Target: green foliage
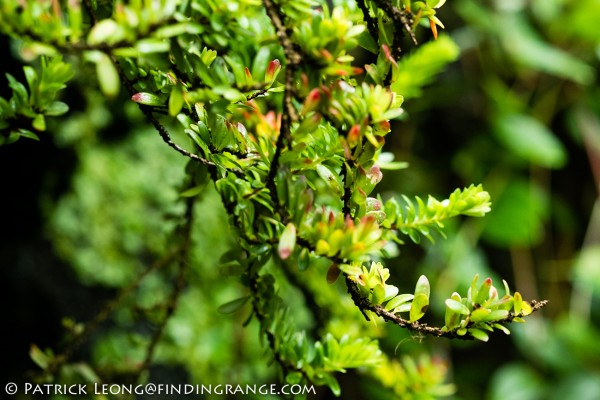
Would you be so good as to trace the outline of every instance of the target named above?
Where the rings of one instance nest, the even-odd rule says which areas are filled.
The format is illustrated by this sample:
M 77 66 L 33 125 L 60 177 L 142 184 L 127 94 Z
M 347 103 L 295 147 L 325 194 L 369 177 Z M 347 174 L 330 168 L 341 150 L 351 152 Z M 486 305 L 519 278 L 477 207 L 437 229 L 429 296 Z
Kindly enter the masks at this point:
M 418 50 L 401 60 L 392 70 L 395 76 L 391 88 L 394 91 L 400 93 L 406 98 L 422 96 L 422 86 L 431 82 L 441 71 L 447 64 L 457 59 L 459 55 L 459 48 L 448 36 L 441 36 L 438 40 L 422 45 Z
M 46 117 L 60 116 L 68 112 L 69 107 L 66 103 L 56 100 L 58 92 L 65 88 L 68 81 L 74 76 L 69 64 L 64 63 L 60 57 L 49 58 L 41 57 L 39 72 L 31 66 L 24 66 L 23 69 L 27 83 L 27 87 L 20 82 L 7 72 L 6 76 L 9 86 L 12 91 L 12 97 L 7 100 L 0 97 L 0 144 L 8 144 L 18 140 L 20 136 L 38 140 L 37 132 L 42 132 L 46 130 Z
M 384 205 L 385 217 L 382 225 L 386 227 L 396 229 L 407 235 L 416 243 L 420 243 L 420 234 L 432 241 L 431 230 L 436 231 L 443 236 L 444 220 L 461 215 L 480 217 L 490 211 L 490 196 L 480 185 L 476 186 L 472 185 L 462 190 L 457 189 L 445 200 L 439 201 L 430 195 L 426 204 L 421 198 L 416 197 L 416 205 L 408 197 L 404 196 L 405 205 L 404 210 L 393 197 Z
M 447 29 L 461 48 L 461 62 L 426 91 L 425 97 L 435 91 L 435 100 L 415 99 L 406 141 L 401 144 L 404 152 L 413 154 L 410 181 L 423 185 L 410 195 L 426 190 L 452 190 L 455 181 L 481 182 L 493 199 L 492 211 L 484 219 L 445 224 L 448 240 L 428 247 L 427 256 L 413 267 L 432 281 L 432 312 L 442 317 L 446 309 L 434 307 L 446 294 L 456 291 L 465 299 L 472 275 L 491 276 L 496 284 L 502 280 L 496 273 L 512 274 L 515 287 L 525 295 L 550 298 L 552 307 L 546 315 L 533 317 L 526 326 L 516 325 L 507 339 L 518 351 L 508 354 L 491 334 L 485 356 L 459 344 L 452 349 L 457 359 L 454 372 L 458 388 L 457 397 L 467 399 L 512 397 L 526 399 L 571 397 L 594 398 L 598 387 L 598 364 L 590 361 L 587 355 L 594 354 L 594 343 L 582 338 L 598 329 L 596 274 L 598 218 L 597 186 L 598 169 L 591 166 L 598 157 L 598 118 L 600 107 L 597 81 L 599 37 L 596 24 L 590 21 L 600 16 L 597 1 L 491 1 L 461 0 L 446 4 L 458 14 L 444 21 Z M 580 353 L 570 346 L 577 339 L 585 351 Z
M 403 399 L 434 399 L 448 396 L 455 392 L 455 387 L 451 384 L 444 383 L 444 376 L 448 367 L 442 359 L 433 359 L 423 354 L 423 355 L 415 359 L 406 355 L 399 360 L 394 360 L 388 361 L 373 371 L 374 376 L 381 381 L 384 386 L 392 389 L 395 397 Z
M 495 328 L 509 334 L 509 330 L 497 322 L 509 319 L 519 322 L 525 322 L 521 317 L 531 314 L 532 308 L 530 304 L 523 301 L 522 296 L 517 292 L 511 296 L 507 283 L 504 282 L 506 293 L 503 297 L 499 298 L 497 289 L 493 286 L 490 278 L 485 279 L 479 287 L 477 275 L 471 283 L 467 296 L 463 298 L 457 293 L 453 293 L 450 299 L 446 300 L 446 310 L 444 331 L 453 332 L 460 336 L 469 333 L 479 340 L 488 341 L 489 337 L 485 331 L 492 332 Z
M 67 105 L 54 98 L 67 83 L 91 90 L 90 73 L 75 77 L 59 55 L 71 53 L 74 62 L 95 73 L 97 87 L 108 103 L 137 105 L 144 119 L 124 113 L 134 125 L 150 124 L 173 153 L 165 156 L 144 129 L 115 144 L 81 142 L 76 147 L 81 160 L 70 194 L 48 208 L 52 216 L 50 231 L 56 250 L 72 264 L 83 282 L 120 288 L 121 294 L 92 322 L 77 330 L 75 321 L 69 321 L 71 347 L 57 356 L 32 350 L 32 356 L 44 371 L 43 379 L 60 381 L 61 373 L 73 366 L 69 357 L 99 323 L 110 316 L 116 326 L 100 335 L 93 347 L 90 368 L 103 378 L 144 381 L 153 362 L 184 364 L 197 382 L 220 363 L 236 367 L 238 354 L 218 355 L 236 344 L 238 321 L 224 322 L 225 315 L 245 314 L 244 325 L 254 324 L 260 333 L 239 356 L 245 362 L 258 362 L 261 342 L 285 383 L 324 385 L 340 397 L 339 374 L 353 368 L 372 376 L 396 398 L 429 398 L 451 394 L 452 386 L 444 384 L 445 368 L 429 358 L 393 360 L 357 314 L 376 322 L 381 319 L 423 335 L 488 341 L 488 333 L 539 309 L 545 302 L 527 304 L 518 292 L 500 299 L 489 278 L 477 287 L 477 274 L 465 298 L 456 293 L 446 300 L 446 325 L 439 328 L 422 323 L 430 308 L 433 286 L 422 274 L 411 293 L 400 293 L 399 287 L 388 283 L 393 274 L 383 264 L 405 234 L 418 244 L 422 235 L 433 241 L 432 231 L 443 235 L 446 221 L 460 216 L 482 217 L 490 211 L 490 196 L 480 184 L 454 190 L 446 200 L 393 197 L 383 203 L 380 193 L 370 197 L 383 178 L 383 167 L 396 167 L 382 151 L 394 120 L 403 115 L 402 100 L 421 96 L 424 89 L 460 52 L 448 35 L 422 46 L 401 59 L 400 42 L 403 33 L 416 42 L 415 32 L 426 18 L 435 38 L 441 22 L 435 14 L 444 1 L 357 1 L 357 7 L 341 4 L 329 9 L 324 2 L 274 0 L 122 2 L 42 3 L 31 0 L 22 8 L 2 2 L 1 32 L 23 42 L 23 51 L 41 57 L 40 72 L 24 67 L 29 90 L 9 74 L 10 101 L 3 101 L 1 127 L 9 143 L 17 136 L 33 136 L 20 125 L 24 116 L 38 132 L 45 129 L 45 118 L 66 113 Z M 563 157 L 559 146 L 547 139 L 546 152 L 527 154 L 544 165 L 560 166 Z M 360 66 L 353 54 L 360 46 L 376 52 L 376 62 Z M 544 138 L 548 134 L 531 120 L 516 117 L 519 123 Z M 244 379 L 270 379 L 266 368 L 243 374 Z M 156 326 L 154 334 L 132 329 L 141 320 Z M 347 297 L 334 284 L 343 275 Z M 228 378 L 227 367 L 210 376 Z M 514 142 L 501 122 L 498 130 Z M 184 361 L 177 354 L 190 354 Z

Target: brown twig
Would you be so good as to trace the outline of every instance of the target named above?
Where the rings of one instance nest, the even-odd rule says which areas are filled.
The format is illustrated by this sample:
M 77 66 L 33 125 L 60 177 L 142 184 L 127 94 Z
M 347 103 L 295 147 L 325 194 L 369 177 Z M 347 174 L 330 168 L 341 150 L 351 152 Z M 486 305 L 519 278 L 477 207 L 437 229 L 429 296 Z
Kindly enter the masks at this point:
M 422 334 L 438 337 L 443 337 L 455 339 L 470 340 L 475 339 L 469 335 L 460 336 L 455 331 L 446 331 L 438 327 L 432 327 L 418 321 L 412 322 L 408 321 L 378 305 L 371 304 L 366 298 L 362 297 L 356 283 L 346 274 L 346 284 L 348 292 L 356 305 L 363 313 L 367 317 L 364 311 L 370 311 L 387 321 L 406 329 Z M 532 312 L 538 311 L 548 303 L 548 300 L 539 301 L 531 300 Z M 508 317 L 501 322 L 511 323 L 516 318 L 525 316 L 521 314 L 510 313 Z
M 367 28 L 370 34 L 374 40 L 377 46 L 379 39 L 378 28 L 377 24 L 376 19 L 371 16 L 368 8 L 364 0 L 356 0 L 357 6 L 362 12 L 365 20 L 367 24 Z
M 292 41 L 284 24 L 284 17 L 277 5 L 271 0 L 263 0 L 263 4 L 274 28 L 279 41 L 283 49 L 285 57 L 285 73 L 284 82 L 285 88 L 284 92 L 283 105 L 284 111 L 282 115 L 279 135 L 276 144 L 275 152 L 272 159 L 266 182 L 266 185 L 269 189 L 276 208 L 280 209 L 280 202 L 275 185 L 275 179 L 279 166 L 279 159 L 283 151 L 287 146 L 291 138 L 291 124 L 298 119 L 297 111 L 293 103 L 296 91 L 295 76 L 296 70 L 302 59 L 301 54 L 296 50 Z M 279 212 L 284 220 L 287 219 L 286 213 Z
M 98 328 L 114 311 L 141 283 L 148 275 L 164 267 L 169 264 L 179 255 L 183 248 L 180 244 L 163 257 L 154 262 L 151 266 L 144 271 L 132 282 L 127 286 L 121 290 L 117 297 L 106 303 L 99 313 L 91 320 L 85 324 L 83 330 L 75 335 L 71 340 L 68 347 L 60 354 L 55 357 L 47 369 L 47 372 L 54 373 L 71 358 L 74 352 L 83 344 L 88 341 L 91 336 Z

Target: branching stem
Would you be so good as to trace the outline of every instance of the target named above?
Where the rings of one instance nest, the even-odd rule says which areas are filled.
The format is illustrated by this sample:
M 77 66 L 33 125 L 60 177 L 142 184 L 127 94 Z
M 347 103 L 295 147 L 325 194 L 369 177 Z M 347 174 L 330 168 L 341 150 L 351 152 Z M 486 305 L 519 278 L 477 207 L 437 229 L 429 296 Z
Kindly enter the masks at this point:
M 432 327 L 418 321 L 412 322 L 408 321 L 389 311 L 380 305 L 375 305 L 369 302 L 366 298 L 362 297 L 356 283 L 347 274 L 345 278 L 348 292 L 356 305 L 363 313 L 366 317 L 365 311 L 370 311 L 387 321 L 406 329 L 422 334 L 438 337 L 443 337 L 455 339 L 470 340 L 475 339 L 469 335 L 460 336 L 453 331 L 446 331 L 438 327 Z M 533 312 L 537 311 L 544 307 L 549 302 L 546 300 L 540 301 L 532 300 L 531 304 Z M 521 314 L 510 313 L 508 317 L 501 322 L 511 323 L 516 317 L 524 317 Z

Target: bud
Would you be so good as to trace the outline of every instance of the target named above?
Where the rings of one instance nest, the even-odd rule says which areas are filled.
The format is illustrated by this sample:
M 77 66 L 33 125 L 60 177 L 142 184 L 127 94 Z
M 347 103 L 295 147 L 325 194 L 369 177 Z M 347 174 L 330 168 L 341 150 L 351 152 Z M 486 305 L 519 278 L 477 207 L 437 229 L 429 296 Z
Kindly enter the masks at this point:
M 490 290 L 492 286 L 492 279 L 490 278 L 486 278 L 479 289 L 479 290 L 474 302 L 477 304 L 482 305 L 490 296 Z
M 383 175 L 379 166 L 375 165 L 369 170 L 368 174 L 367 172 L 367 177 L 372 185 L 376 185 L 377 184 L 382 180 L 383 176 Z
M 245 82 L 247 86 L 252 86 L 254 82 L 250 70 L 247 68 L 249 67 L 244 67 L 244 71 L 245 77 L 246 82 Z
M 314 112 L 303 119 L 298 127 L 294 133 L 295 135 L 302 136 L 302 135 L 312 133 L 317 130 L 322 118 L 321 114 Z
M 274 81 L 277 75 L 281 69 L 281 64 L 279 60 L 277 59 L 273 59 L 269 64 L 266 71 L 265 76 L 265 83 L 267 83 L 272 84 Z
M 382 205 L 381 201 L 375 198 L 369 197 L 366 200 L 366 210 L 367 212 L 376 211 L 380 211 L 382 207 Z
M 307 96 L 303 106 L 301 112 L 302 115 L 306 115 L 308 112 L 313 111 L 317 109 L 320 103 L 321 98 L 321 94 L 319 89 L 316 88 L 312 90 L 311 91 Z
M 282 260 L 288 259 L 295 247 L 296 241 L 296 229 L 294 224 L 288 223 L 281 235 L 278 247 L 278 251 L 279 255 Z
M 347 137 L 348 145 L 352 148 L 356 147 L 358 144 L 360 140 L 361 134 L 361 126 L 357 124 L 356 124 L 352 126 L 348 132 Z
M 131 100 L 137 103 L 145 105 L 158 106 L 162 105 L 163 101 L 157 96 L 153 94 L 145 92 L 139 92 L 132 95 Z
M 391 128 L 390 122 L 387 120 L 383 120 L 373 126 L 374 130 L 374 133 L 381 135 L 385 134 L 389 132 L 390 132 Z
M 386 44 L 382 44 L 382 49 L 384 52 L 386 59 L 392 63 L 393 65 L 397 66 L 397 64 L 396 60 L 392 57 L 391 52 L 389 48 Z

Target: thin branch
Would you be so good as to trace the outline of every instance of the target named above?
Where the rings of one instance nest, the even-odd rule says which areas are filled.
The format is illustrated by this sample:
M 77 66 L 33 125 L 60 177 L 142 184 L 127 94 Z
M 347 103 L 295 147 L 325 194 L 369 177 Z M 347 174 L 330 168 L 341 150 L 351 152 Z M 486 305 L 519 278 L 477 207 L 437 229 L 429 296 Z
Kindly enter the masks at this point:
M 376 19 L 371 16 L 368 8 L 364 0 L 356 0 L 357 6 L 362 12 L 367 25 L 368 30 L 370 34 L 374 39 L 376 46 L 379 41 L 378 28 L 377 24 Z
M 298 118 L 297 111 L 293 103 L 296 91 L 295 78 L 295 73 L 297 68 L 301 61 L 301 55 L 295 48 L 289 36 L 286 28 L 283 22 L 284 18 L 278 6 L 271 0 L 263 0 L 263 4 L 267 14 L 270 19 L 285 55 L 285 68 L 283 110 L 279 135 L 276 143 L 276 147 L 266 181 L 266 185 L 269 189 L 275 206 L 280 210 L 280 203 L 275 185 L 275 179 L 279 166 L 279 159 L 283 151 L 291 139 L 291 126 Z M 280 212 L 285 220 L 285 213 Z
M 409 36 L 414 44 L 418 45 L 417 39 L 411 26 L 412 14 L 408 11 L 404 11 L 392 5 L 392 3 L 388 0 L 374 0 L 372 1 L 390 17 L 394 23 L 396 34 L 393 41 L 392 49 L 392 53 L 395 58 L 399 58 L 401 50 L 399 43 L 402 32 L 405 31 Z
M 153 114 L 152 108 L 140 104 L 139 107 L 142 112 L 157 131 L 165 143 L 178 152 L 183 155 L 189 158 L 208 166 L 215 167 L 217 166 L 214 163 L 187 150 L 183 148 L 173 141 L 168 131 Z M 231 170 L 238 173 L 243 174 L 243 171 Z
M 437 337 L 443 337 L 455 339 L 470 340 L 475 339 L 469 335 L 460 336 L 455 331 L 446 331 L 436 327 L 431 327 L 426 324 L 417 321 L 411 322 L 402 318 L 379 305 L 375 305 L 369 302 L 366 298 L 362 297 L 356 283 L 346 274 L 346 284 L 348 292 L 356 305 L 363 313 L 366 317 L 365 311 L 370 311 L 374 313 L 385 320 L 408 330 Z M 532 312 L 538 311 L 548 303 L 548 300 L 539 301 L 531 300 Z M 500 322 L 510 323 L 516 318 L 525 316 L 520 313 L 510 313 L 508 317 Z
M 51 373 L 55 372 L 70 359 L 75 351 L 83 344 L 88 341 L 91 336 L 98 328 L 114 311 L 141 283 L 148 275 L 164 267 L 172 262 L 180 253 L 183 249 L 183 245 L 179 245 L 164 256 L 156 261 L 148 268 L 144 271 L 132 282 L 127 286 L 121 290 L 117 297 L 107 303 L 93 319 L 86 323 L 83 330 L 74 336 L 66 350 L 54 358 L 52 363 L 48 367 L 47 371 Z
M 347 175 L 349 167 L 347 163 L 343 163 L 341 168 L 341 172 L 342 184 L 344 189 L 344 193 L 342 199 L 343 206 L 342 207 L 342 211 L 346 219 L 348 217 L 352 218 L 351 213 L 350 205 L 351 195 L 352 195 L 350 186 L 348 184 L 348 177 Z M 351 162 L 353 160 L 347 160 L 347 162 Z

